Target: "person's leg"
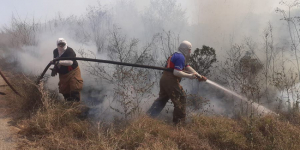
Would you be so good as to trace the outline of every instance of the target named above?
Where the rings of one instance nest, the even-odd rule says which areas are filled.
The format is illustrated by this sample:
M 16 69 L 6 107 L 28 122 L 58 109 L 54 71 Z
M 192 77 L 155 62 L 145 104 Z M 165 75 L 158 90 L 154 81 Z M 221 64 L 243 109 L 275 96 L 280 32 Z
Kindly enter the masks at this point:
M 181 96 L 179 99 L 179 102 L 178 100 L 177 102 L 178 98 L 174 104 L 173 118 L 173 122 L 176 124 L 180 123 L 184 123 L 185 122 L 186 114 L 186 98 L 185 96 Z
M 169 98 L 170 97 L 166 96 L 161 97 L 161 96 L 157 99 L 156 99 L 150 108 L 147 112 L 147 114 L 151 116 L 152 117 L 157 117 L 165 106 L 169 99 Z
M 70 98 L 70 94 L 63 94 L 65 100 L 69 99 Z
M 69 101 L 79 102 L 80 100 L 80 92 L 78 91 L 71 91 L 70 93 L 70 97 L 66 100 Z
M 166 94 L 166 90 L 165 88 L 167 84 L 166 83 L 167 79 L 166 81 L 166 77 L 164 74 L 160 80 L 160 85 L 159 98 L 156 99 L 150 108 L 147 112 L 147 114 L 151 116 L 152 117 L 157 117 L 165 106 L 169 99 L 167 92 Z
M 186 112 L 186 95 L 184 91 L 180 85 L 174 88 L 176 89 L 172 92 L 171 96 L 171 101 L 172 101 L 174 105 L 173 118 L 173 122 L 176 124 L 180 123 L 184 123 L 185 122 Z

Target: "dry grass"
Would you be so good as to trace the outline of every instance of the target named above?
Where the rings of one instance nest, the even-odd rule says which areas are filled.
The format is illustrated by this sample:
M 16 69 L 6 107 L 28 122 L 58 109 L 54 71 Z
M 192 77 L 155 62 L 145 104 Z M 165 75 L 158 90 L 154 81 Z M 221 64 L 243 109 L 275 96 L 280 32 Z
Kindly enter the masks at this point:
M 233 119 L 217 116 L 193 116 L 190 122 L 183 126 L 175 126 L 160 120 L 154 119 L 144 116 L 126 122 L 117 120 L 111 123 L 98 122 L 88 119 L 83 119 L 79 117 L 83 106 L 78 103 L 69 103 L 58 100 L 56 94 L 43 89 L 41 84 L 39 87 L 34 85 L 34 81 L 20 74 L 17 81 L 12 82 L 24 97 L 18 97 L 11 94 L 11 98 L 7 105 L 14 114 L 15 125 L 20 128 L 19 135 L 21 139 L 18 145 L 19 149 L 150 149 L 192 149 L 196 150 L 201 149 L 240 149 L 244 150 L 257 149 L 299 149 L 300 145 L 300 125 L 298 121 L 300 116 L 299 113 L 282 114 L 280 117 L 268 116 L 260 118 L 246 118 Z

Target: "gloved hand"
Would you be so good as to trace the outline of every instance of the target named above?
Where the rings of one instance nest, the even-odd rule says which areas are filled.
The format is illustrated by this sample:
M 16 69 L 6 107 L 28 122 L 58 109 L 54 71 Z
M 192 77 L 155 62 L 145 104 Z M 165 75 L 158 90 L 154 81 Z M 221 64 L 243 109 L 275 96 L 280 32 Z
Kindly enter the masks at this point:
M 59 60 L 54 62 L 53 60 L 49 62 L 52 64 L 57 65 L 59 64 Z
M 58 71 L 58 69 L 56 65 L 55 64 L 54 68 L 50 68 L 51 72 L 51 76 L 53 77 L 57 75 Z
M 198 76 L 197 74 L 197 78 L 199 82 L 206 81 L 208 79 L 204 76 Z

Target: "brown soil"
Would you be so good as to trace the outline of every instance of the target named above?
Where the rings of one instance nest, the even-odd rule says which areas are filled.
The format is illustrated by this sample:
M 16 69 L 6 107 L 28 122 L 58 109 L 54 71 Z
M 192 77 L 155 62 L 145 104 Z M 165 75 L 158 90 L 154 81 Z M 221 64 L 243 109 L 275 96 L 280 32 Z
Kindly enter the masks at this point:
M 17 134 L 16 134 L 18 129 L 10 125 L 10 123 L 9 123 L 11 119 L 8 114 L 6 106 L 6 98 L 11 94 L 13 94 L 10 89 L 0 75 L 0 150 L 11 150 L 16 149 L 16 139 Z

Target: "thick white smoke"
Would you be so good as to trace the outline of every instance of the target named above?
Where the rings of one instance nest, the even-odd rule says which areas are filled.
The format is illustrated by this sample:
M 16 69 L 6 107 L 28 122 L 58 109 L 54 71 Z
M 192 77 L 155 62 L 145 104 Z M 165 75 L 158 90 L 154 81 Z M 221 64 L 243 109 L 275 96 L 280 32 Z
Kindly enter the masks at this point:
M 288 49 L 289 44 L 286 22 L 280 20 L 281 16 L 275 12 L 276 7 L 282 7 L 278 1 L 268 0 L 264 1 L 254 0 L 247 0 L 243 1 L 235 0 L 212 0 L 208 1 L 186 0 L 170 1 L 156 0 L 130 0 L 126 1 L 116 0 L 112 1 L 103 0 L 99 1 L 83 1 L 73 2 L 67 1 L 51 2 L 50 6 L 54 5 L 53 10 L 47 12 L 49 16 L 36 16 L 39 18 L 43 17 L 49 20 L 39 19 L 37 22 L 41 24 L 39 32 L 37 33 L 38 45 L 22 46 L 20 49 L 12 47 L 11 51 L 18 51 L 17 55 L 23 71 L 27 73 L 39 74 L 53 57 L 52 51 L 56 47 L 55 43 L 57 38 L 62 37 L 66 39 L 69 46 L 76 50 L 79 57 L 79 50 L 92 51 L 99 59 L 109 59 L 108 54 L 107 47 L 112 44 L 109 40 L 111 33 L 116 30 L 129 41 L 135 38 L 138 39 L 138 45 L 136 51 L 140 51 L 144 46 L 150 43 L 154 35 L 159 34 L 151 48 L 152 54 L 162 59 L 150 65 L 160 65 L 159 61 L 163 61 L 165 51 L 167 51 L 168 44 L 172 45 L 171 51 L 175 52 L 178 43 L 184 40 L 190 41 L 193 45 L 193 49 L 200 48 L 204 45 L 212 47 L 216 50 L 218 61 L 224 60 L 228 49 L 232 44 L 244 42 L 245 37 L 251 38 L 257 45 L 257 52 L 260 59 L 264 60 L 263 53 L 263 33 L 269 24 L 273 25 L 274 42 L 276 47 L 284 47 Z M 91 85 L 91 87 L 98 87 L 100 91 L 106 93 L 97 95 L 92 90 L 90 94 L 104 99 L 107 91 L 102 89 L 103 86 L 108 87 L 107 83 L 99 82 L 94 82 L 96 77 L 89 74 L 84 67 L 84 63 L 80 63 L 81 69 L 85 85 Z M 72 17 L 63 17 L 68 16 L 74 12 L 60 10 L 60 6 L 68 6 L 73 8 L 79 6 L 86 7 L 86 12 L 80 8 Z M 218 102 L 216 97 L 210 97 L 214 104 L 217 112 L 224 112 L 224 107 Z M 57 77 L 49 79 L 49 88 L 56 89 L 58 80 Z M 169 30 L 172 35 L 170 44 L 164 43 L 163 38 L 167 39 Z M 150 104 L 156 98 L 152 98 L 146 101 L 142 108 L 147 109 L 145 106 Z M 191 90 L 188 82 L 183 81 L 184 88 Z M 158 92 L 157 83 L 152 92 L 158 96 Z M 104 101 L 106 109 L 110 105 L 108 101 Z M 289 57 L 289 53 L 284 52 L 285 57 Z M 24 5 L 24 9 L 33 7 Z M 60 11 L 59 15 L 54 9 Z M 54 7 L 59 3 L 59 8 Z

